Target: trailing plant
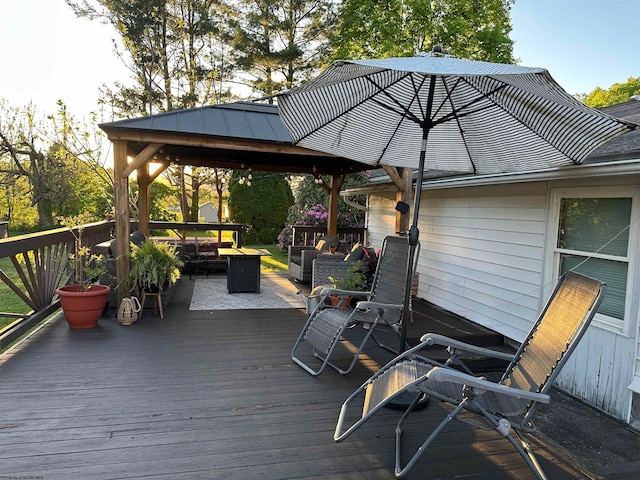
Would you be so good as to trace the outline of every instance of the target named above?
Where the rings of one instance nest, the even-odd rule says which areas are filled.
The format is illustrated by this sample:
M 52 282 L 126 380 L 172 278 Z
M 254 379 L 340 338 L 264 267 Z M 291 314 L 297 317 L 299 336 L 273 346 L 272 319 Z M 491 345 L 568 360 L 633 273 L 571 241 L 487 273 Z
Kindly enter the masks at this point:
M 175 284 L 180 277 L 180 268 L 184 264 L 177 256 L 175 247 L 167 243 L 146 240 L 139 245 L 131 244 L 131 255 L 132 263 L 129 275 L 130 285 L 135 286 L 143 290 L 148 290 L 157 287 L 161 292 L 165 288 Z

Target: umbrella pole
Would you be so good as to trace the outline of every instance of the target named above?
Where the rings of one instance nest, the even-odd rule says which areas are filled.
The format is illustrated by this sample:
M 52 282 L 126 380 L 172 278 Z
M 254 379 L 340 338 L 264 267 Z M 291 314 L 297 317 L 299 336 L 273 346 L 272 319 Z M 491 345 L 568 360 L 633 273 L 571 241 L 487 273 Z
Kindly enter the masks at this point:
M 408 240 L 410 245 L 406 279 L 404 302 L 403 303 L 403 316 L 400 327 L 400 352 L 406 351 L 407 331 L 407 322 L 410 317 L 411 299 L 411 290 L 413 283 L 415 257 L 419 239 L 419 231 L 418 227 L 419 211 L 426 156 L 426 151 L 428 138 L 431 127 L 431 117 L 436 79 L 436 75 L 430 76 L 430 82 L 425 115 L 426 119 L 422 126 L 422 139 L 414 198 L 413 215 L 413 220 L 408 233 Z
M 433 99 L 435 88 L 435 76 L 431 76 L 431 80 L 426 111 L 426 120 L 423 126 L 423 134 L 414 196 L 413 217 L 412 224 L 409 229 L 408 235 L 409 249 L 409 256 L 407 264 L 407 270 L 404 300 L 403 305 L 403 315 L 400 326 L 400 344 L 399 353 L 406 351 L 407 337 L 407 324 L 410 317 L 411 301 L 411 290 L 415 271 L 414 266 L 419 237 L 418 221 L 419 217 L 419 208 L 421 200 L 421 194 L 425 163 L 427 142 L 431 126 L 430 122 Z M 415 401 L 415 393 L 403 392 L 386 405 L 390 408 L 399 409 L 397 408 L 406 409 Z M 421 394 L 421 397 L 414 408 L 422 408 L 428 405 L 429 395 Z
M 424 148 L 428 134 L 426 129 L 423 138 L 423 149 L 421 150 L 419 166 L 416 182 L 416 190 L 414 195 L 413 222 L 409 229 L 408 235 L 409 249 L 409 257 L 407 263 L 407 271 L 403 305 L 403 317 L 400 326 L 400 353 L 406 351 L 407 333 L 407 322 L 410 317 L 411 301 L 411 291 L 413 284 L 413 279 L 415 272 L 414 265 L 416 261 L 415 257 L 417 249 L 419 236 L 418 221 L 419 207 L 421 199 L 421 187 L 423 179 L 423 172 L 426 152 Z
M 410 317 L 411 299 L 411 290 L 413 282 L 415 257 L 418 245 L 419 232 L 418 227 L 418 214 L 421 195 L 421 189 L 426 152 L 426 140 L 428 136 L 428 129 L 425 128 L 423 135 L 423 146 L 421 150 L 418 173 L 416 183 L 416 191 L 414 196 L 413 221 L 408 233 L 409 251 L 409 256 L 407 264 L 407 270 L 402 319 L 400 325 L 400 344 L 399 353 L 404 352 L 407 348 L 407 323 Z M 407 409 L 415 400 L 415 392 L 403 392 L 385 405 L 393 409 Z M 426 407 L 430 396 L 426 394 L 422 394 L 414 409 Z

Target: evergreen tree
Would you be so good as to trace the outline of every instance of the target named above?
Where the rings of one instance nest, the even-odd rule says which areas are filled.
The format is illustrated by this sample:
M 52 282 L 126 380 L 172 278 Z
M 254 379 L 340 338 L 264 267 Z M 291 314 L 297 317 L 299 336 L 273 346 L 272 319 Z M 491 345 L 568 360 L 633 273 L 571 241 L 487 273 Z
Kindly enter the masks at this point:
M 271 172 L 234 171 L 229 186 L 229 207 L 231 221 L 248 225 L 249 229 L 245 238 L 245 244 L 266 244 L 275 243 L 278 234 L 285 224 L 288 209 L 293 203 L 293 195 L 285 175 Z
M 127 86 L 117 83 L 114 88 L 106 87 L 103 93 L 103 101 L 112 106 L 119 117 L 128 117 L 192 107 L 209 103 L 218 103 L 230 97 L 229 84 L 229 65 L 226 58 L 228 38 L 225 29 L 228 22 L 226 6 L 222 2 L 211 0 L 83 0 L 79 1 L 67 0 L 67 4 L 72 8 L 77 16 L 100 21 L 112 25 L 120 35 L 124 50 L 117 53 L 132 73 L 135 85 Z
M 237 68 L 249 77 L 245 82 L 253 91 L 266 96 L 271 96 L 283 88 L 289 88 L 308 78 L 318 65 L 320 58 L 327 46 L 327 32 L 331 30 L 335 22 L 333 3 L 329 0 L 285 0 L 281 2 L 275 2 L 271 0 L 249 0 L 235 3 L 234 35 L 232 44 L 235 54 Z

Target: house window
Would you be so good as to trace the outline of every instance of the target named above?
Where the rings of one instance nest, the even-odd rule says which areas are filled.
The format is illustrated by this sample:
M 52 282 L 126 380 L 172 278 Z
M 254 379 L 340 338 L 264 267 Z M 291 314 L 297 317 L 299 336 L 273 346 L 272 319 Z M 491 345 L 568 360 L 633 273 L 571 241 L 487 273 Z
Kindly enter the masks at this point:
M 630 314 L 627 300 L 630 296 L 632 274 L 629 259 L 629 253 L 633 242 L 631 224 L 636 201 L 634 192 L 621 192 L 617 189 L 600 190 L 596 188 L 587 190 L 575 189 L 556 191 L 554 200 L 557 230 L 553 252 L 554 260 L 553 272 L 559 276 L 571 270 L 600 280 L 607 284 L 607 290 L 603 301 L 594 320 L 595 324 L 618 333 L 628 333 L 626 327 Z

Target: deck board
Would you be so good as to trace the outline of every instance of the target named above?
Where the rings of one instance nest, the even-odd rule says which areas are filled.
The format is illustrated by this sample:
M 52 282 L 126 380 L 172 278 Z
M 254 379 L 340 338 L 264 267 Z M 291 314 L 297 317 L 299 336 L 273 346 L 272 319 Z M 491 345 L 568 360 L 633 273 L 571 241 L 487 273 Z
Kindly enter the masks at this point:
M 314 379 L 289 360 L 290 349 L 307 316 L 300 310 L 188 311 L 191 284 L 186 280 L 162 319 L 147 310 L 136 324 L 123 328 L 112 316 L 101 320 L 98 328 L 86 331 L 70 331 L 61 317 L 49 323 L 0 362 L 0 442 L 0 473 L 6 477 L 41 476 L 45 479 L 254 479 L 393 479 L 394 458 L 393 430 L 400 412 L 386 409 L 339 445 L 331 440 L 341 402 L 391 354 L 367 349 L 368 357 L 345 378 L 330 370 Z M 530 479 L 534 477 L 508 443 L 491 433 L 472 430 L 456 421 L 441 436 L 409 474 L 408 479 Z M 406 435 L 407 443 L 418 445 L 427 430 L 444 416 L 444 407 L 434 402 L 411 418 Z M 536 449 L 550 478 L 559 480 L 584 477 L 556 454 L 539 444 Z

